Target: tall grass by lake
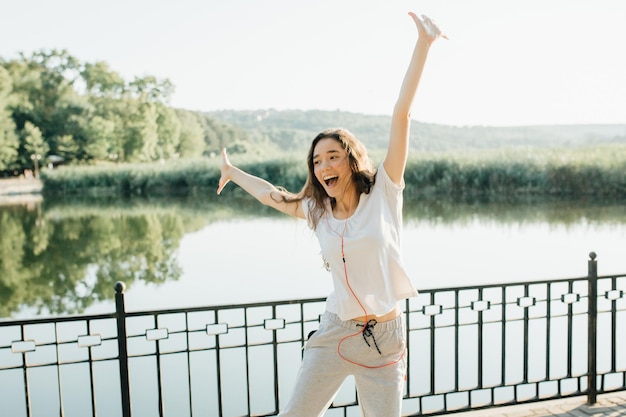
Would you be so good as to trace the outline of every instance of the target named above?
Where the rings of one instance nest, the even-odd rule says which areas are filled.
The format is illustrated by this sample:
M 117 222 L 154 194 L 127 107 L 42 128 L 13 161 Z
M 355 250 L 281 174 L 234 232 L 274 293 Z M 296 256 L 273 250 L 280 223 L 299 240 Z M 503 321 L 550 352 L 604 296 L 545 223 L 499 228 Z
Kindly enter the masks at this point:
M 536 148 L 521 148 L 501 150 L 410 154 L 405 175 L 406 196 L 410 198 L 424 195 L 473 196 L 601 197 L 619 199 L 626 197 L 626 145 L 619 144 L 585 148 L 542 149 Z M 220 157 L 159 163 L 82 166 L 66 166 L 56 169 L 42 171 L 45 193 L 63 194 L 124 195 L 160 196 L 171 194 L 215 193 L 220 175 Z M 288 154 L 281 158 L 267 159 L 243 155 L 230 155 L 231 161 L 245 170 L 295 192 L 301 189 L 306 177 L 305 157 Z M 374 163 L 381 159 L 373 154 Z M 234 192 L 237 196 L 241 191 L 235 188 Z

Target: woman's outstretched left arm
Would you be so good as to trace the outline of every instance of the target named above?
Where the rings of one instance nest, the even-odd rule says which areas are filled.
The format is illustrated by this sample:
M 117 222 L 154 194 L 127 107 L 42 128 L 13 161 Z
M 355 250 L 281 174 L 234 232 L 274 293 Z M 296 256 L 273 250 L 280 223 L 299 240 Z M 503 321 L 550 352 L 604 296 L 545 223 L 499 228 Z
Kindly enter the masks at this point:
M 402 181 L 408 155 L 411 109 L 431 44 L 440 37 L 445 37 L 439 28 L 431 19 L 424 15 L 420 17 L 411 12 L 409 14 L 415 22 L 419 35 L 396 103 L 393 111 L 388 148 L 384 163 L 384 167 L 393 182 L 399 185 Z

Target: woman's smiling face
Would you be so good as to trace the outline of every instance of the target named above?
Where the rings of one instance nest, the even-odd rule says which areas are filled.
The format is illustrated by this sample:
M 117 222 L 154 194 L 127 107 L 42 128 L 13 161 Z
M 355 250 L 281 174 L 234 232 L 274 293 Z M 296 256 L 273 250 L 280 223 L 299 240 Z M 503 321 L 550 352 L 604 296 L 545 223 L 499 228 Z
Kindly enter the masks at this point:
M 318 141 L 313 152 L 313 164 L 315 177 L 325 190 L 329 197 L 336 198 L 344 194 L 348 187 L 352 185 L 352 173 L 349 161 L 349 155 L 340 142 L 332 138 L 325 138 Z

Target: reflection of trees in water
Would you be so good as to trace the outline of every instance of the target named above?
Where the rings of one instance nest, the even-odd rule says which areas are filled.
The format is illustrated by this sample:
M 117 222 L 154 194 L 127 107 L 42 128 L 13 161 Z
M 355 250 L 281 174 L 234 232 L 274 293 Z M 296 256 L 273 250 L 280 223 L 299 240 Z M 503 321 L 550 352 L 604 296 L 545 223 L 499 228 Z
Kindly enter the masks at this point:
M 447 224 L 462 224 L 476 221 L 491 222 L 501 225 L 543 223 L 551 225 L 575 225 L 584 222 L 588 224 L 626 224 L 626 214 L 624 214 L 624 201 L 608 201 L 601 199 L 555 199 L 525 197 L 513 198 L 509 196 L 501 199 L 494 197 L 473 197 L 453 199 L 449 198 L 405 199 L 404 210 L 405 222 L 418 221 Z
M 182 272 L 176 256 L 181 239 L 185 234 L 198 230 L 213 221 L 262 215 L 274 215 L 271 210 L 250 200 L 226 199 L 191 196 L 173 199 L 116 199 L 74 198 L 70 201 L 47 199 L 36 207 L 16 206 L 0 206 L 0 317 L 8 317 L 25 307 L 36 308 L 39 313 L 62 314 L 80 313 L 96 302 L 113 299 L 112 289 L 115 282 L 123 281 L 130 287 L 135 280 L 158 284 L 179 278 Z
M 116 281 L 123 280 L 130 286 L 136 280 L 158 283 L 178 279 L 182 273 L 175 256 L 181 239 L 191 226 L 186 217 L 173 211 L 124 211 L 104 210 L 101 214 L 94 210 L 88 210 L 84 213 L 72 209 L 72 215 L 64 215 L 64 207 L 58 207 L 50 213 L 39 213 L 13 209 L 0 212 L 0 305 L 0 316 L 7 317 L 20 308 L 26 306 L 54 314 L 79 313 L 97 301 L 113 298 L 111 289 Z
M 116 281 L 123 281 L 130 286 L 135 280 L 159 284 L 180 278 L 182 272 L 176 256 L 180 241 L 185 234 L 198 230 L 215 221 L 239 220 L 254 217 L 284 216 L 247 197 L 202 195 L 163 199 L 75 199 L 71 202 L 48 199 L 34 209 L 22 206 L 0 207 L 0 317 L 7 317 L 25 307 L 33 307 L 40 311 L 55 314 L 79 313 L 96 302 L 113 298 L 112 288 Z M 462 223 L 478 220 L 504 224 L 543 222 L 551 224 L 576 224 L 580 222 L 610 224 L 626 222 L 620 202 L 599 204 L 587 201 L 506 200 L 502 201 L 466 200 L 426 200 L 412 199 L 405 202 L 405 218 L 407 222 L 420 221 L 447 223 Z

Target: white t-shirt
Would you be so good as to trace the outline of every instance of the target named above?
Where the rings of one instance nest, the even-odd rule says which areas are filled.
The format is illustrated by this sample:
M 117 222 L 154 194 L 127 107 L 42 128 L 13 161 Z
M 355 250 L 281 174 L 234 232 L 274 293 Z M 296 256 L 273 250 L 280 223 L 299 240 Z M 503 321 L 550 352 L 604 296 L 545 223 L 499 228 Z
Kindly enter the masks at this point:
M 376 181 L 369 194 L 361 194 L 355 214 L 344 220 L 335 219 L 329 208 L 319 220 L 315 232 L 320 244 L 322 255 L 330 267 L 335 290 L 327 297 L 327 310 L 336 314 L 343 320 L 347 320 L 366 315 L 382 315 L 392 310 L 400 301 L 418 294 L 402 264 L 400 240 L 402 229 L 402 194 L 404 183 L 400 186 L 393 183 L 381 164 L 376 175 Z M 311 199 L 302 202 L 307 219 Z M 345 272 L 342 256 L 342 239 L 345 258 Z

